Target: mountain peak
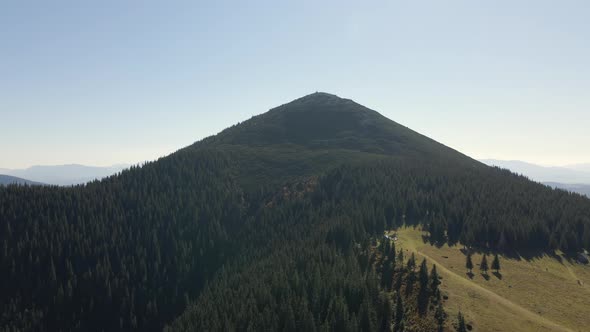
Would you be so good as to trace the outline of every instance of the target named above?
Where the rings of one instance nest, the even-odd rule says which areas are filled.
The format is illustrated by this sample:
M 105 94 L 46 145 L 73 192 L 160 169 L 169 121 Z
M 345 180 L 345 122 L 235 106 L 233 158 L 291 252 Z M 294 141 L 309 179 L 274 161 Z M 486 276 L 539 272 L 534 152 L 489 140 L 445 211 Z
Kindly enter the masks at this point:
M 316 91 L 316 92 L 306 95 L 298 99 L 315 100 L 324 100 L 331 99 L 342 100 L 344 99 L 334 94 L 332 94 L 325 92 Z
M 284 146 L 306 148 L 317 151 L 340 150 L 369 152 L 375 154 L 422 157 L 427 159 L 436 157 L 461 159 L 458 153 L 389 119 L 374 111 L 349 99 L 345 99 L 325 92 L 317 92 L 299 98 L 270 110 L 232 127 L 211 138 L 207 142 L 254 147 Z
M 272 109 L 270 112 L 280 110 L 280 111 L 289 110 L 325 110 L 329 108 L 333 110 L 342 110 L 344 105 L 355 105 L 360 108 L 365 108 L 349 99 L 342 98 L 336 95 L 324 92 L 315 92 L 296 99 L 292 101 Z

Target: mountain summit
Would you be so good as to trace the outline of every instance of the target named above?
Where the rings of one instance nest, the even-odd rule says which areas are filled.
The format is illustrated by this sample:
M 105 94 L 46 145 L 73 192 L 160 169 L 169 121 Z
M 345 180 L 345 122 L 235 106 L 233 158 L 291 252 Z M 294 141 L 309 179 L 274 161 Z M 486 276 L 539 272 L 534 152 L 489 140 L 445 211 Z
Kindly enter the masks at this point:
M 205 142 L 210 143 L 256 147 L 267 146 L 280 146 L 284 148 L 302 147 L 316 151 L 321 150 L 342 150 L 408 157 L 454 159 L 459 162 L 478 163 L 471 159 L 435 141 L 389 119 L 379 113 L 349 99 L 341 98 L 335 95 L 322 92 L 316 92 L 277 107 L 223 131 Z
M 234 144 L 266 145 L 271 144 L 296 144 L 314 148 L 330 147 L 377 150 L 379 143 L 376 147 L 375 141 L 365 146 L 362 141 L 372 138 L 373 140 L 386 135 L 388 129 L 393 132 L 388 126 L 396 125 L 376 112 L 347 99 L 343 99 L 327 93 L 314 93 L 272 109 L 266 113 L 257 116 L 224 132 L 219 135 L 222 142 Z
M 405 160 L 409 159 L 423 163 L 431 163 L 475 167 L 486 167 L 481 163 L 389 119 L 379 113 L 349 99 L 345 99 L 328 93 L 318 92 L 291 101 L 229 128 L 214 136 L 209 137 L 177 152 L 180 155 L 206 150 L 227 153 L 237 166 L 235 172 L 240 175 L 239 181 L 248 187 L 269 183 L 277 184 L 300 177 L 326 171 L 341 164 L 392 157 Z

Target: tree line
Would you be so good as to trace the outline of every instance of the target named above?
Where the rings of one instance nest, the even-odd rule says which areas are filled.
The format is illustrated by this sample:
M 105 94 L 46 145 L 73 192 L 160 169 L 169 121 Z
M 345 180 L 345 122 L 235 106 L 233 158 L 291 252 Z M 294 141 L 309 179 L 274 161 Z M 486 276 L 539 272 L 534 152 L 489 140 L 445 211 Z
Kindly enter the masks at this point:
M 403 306 L 419 313 L 425 303 L 427 316 L 408 315 L 404 324 L 435 326 L 436 318 L 429 320 L 434 294 L 419 282 L 426 274 L 401 265 L 402 259 L 370 264 L 364 262 L 370 238 L 402 225 L 423 225 L 435 242 L 459 243 L 485 248 L 577 251 L 590 246 L 590 201 L 582 196 L 548 188 L 502 170 L 483 167 L 451 167 L 443 161 L 378 156 L 341 165 L 290 177 L 278 170 L 263 171 L 278 162 L 269 157 L 274 151 L 265 151 L 263 158 L 252 149 L 238 153 L 195 147 L 103 180 L 70 188 L 18 186 L 0 187 L 0 326 L 9 331 L 26 330 L 50 331 L 69 330 L 160 330 L 177 318 L 187 308 L 179 321 L 197 322 L 223 330 L 221 313 L 233 318 L 231 327 L 248 329 L 239 322 L 250 321 L 256 326 L 283 326 L 287 322 L 306 320 L 322 330 L 338 321 L 354 326 L 380 326 L 388 306 L 397 311 L 397 295 L 387 304 L 379 293 L 403 293 L 418 281 L 416 291 L 401 295 Z M 260 181 L 256 171 L 276 175 L 272 181 Z M 316 275 L 322 290 L 314 295 Z M 262 311 L 266 321 L 254 322 Z M 299 166 L 307 172 L 314 165 Z

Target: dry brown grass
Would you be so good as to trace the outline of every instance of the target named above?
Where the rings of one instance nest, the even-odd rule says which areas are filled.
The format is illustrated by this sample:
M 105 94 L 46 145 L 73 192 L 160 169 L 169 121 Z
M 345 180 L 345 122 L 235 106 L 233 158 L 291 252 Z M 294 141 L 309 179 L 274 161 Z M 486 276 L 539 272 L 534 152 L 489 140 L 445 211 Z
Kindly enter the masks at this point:
M 423 242 L 421 230 L 410 228 L 404 228 L 397 231 L 399 238 L 395 245 L 427 258 L 430 264 L 435 263 L 443 278 L 442 291 L 449 296 L 446 307 L 450 317 L 449 323 L 453 323 L 459 310 L 463 312 L 468 322 L 472 323 L 476 331 L 586 331 L 590 330 L 590 274 L 590 267 L 559 260 L 553 257 L 545 256 L 530 260 L 505 258 L 501 256 L 501 278 L 490 271 L 488 279 L 484 278 L 477 267 L 483 255 L 475 252 L 472 257 L 475 266 L 472 280 L 467 274 L 465 267 L 465 256 L 461 250 L 462 246 L 443 246 L 439 248 Z

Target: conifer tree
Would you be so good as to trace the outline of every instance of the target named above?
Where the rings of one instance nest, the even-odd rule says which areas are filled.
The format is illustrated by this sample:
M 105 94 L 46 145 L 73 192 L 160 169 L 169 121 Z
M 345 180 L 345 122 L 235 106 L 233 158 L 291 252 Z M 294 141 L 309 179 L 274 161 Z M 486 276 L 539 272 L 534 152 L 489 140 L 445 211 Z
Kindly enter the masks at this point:
M 488 268 L 487 256 L 485 253 L 480 264 L 480 270 L 485 274 L 487 274 Z
M 373 331 L 375 330 L 374 317 L 371 306 L 368 300 L 366 298 L 362 303 L 361 307 L 359 315 L 360 315 L 360 330 L 368 332 Z
M 400 292 L 397 292 L 396 304 L 395 321 L 394 331 L 396 332 L 403 331 L 404 329 L 404 316 L 405 312 L 402 298 L 400 294 Z
M 464 317 L 460 311 L 458 314 L 457 332 L 467 332 L 466 324 L 465 323 Z
M 437 272 L 436 265 L 433 265 L 430 276 L 431 288 L 432 294 L 436 294 L 437 289 L 438 291 L 438 286 L 440 283 L 439 277 Z
M 415 256 L 413 252 L 408 260 L 407 264 L 407 268 L 413 272 L 415 271 L 416 264 L 415 260 Z
M 392 310 L 392 306 L 391 301 L 388 295 L 384 297 L 383 302 L 382 322 L 381 323 L 381 331 L 391 331 L 391 322 L 393 313 Z
M 493 261 L 491 265 L 491 269 L 496 271 L 498 274 L 500 269 L 500 264 L 498 254 L 496 253 L 494 257 Z
M 388 261 L 392 263 L 392 264 L 395 269 L 396 253 L 395 243 L 391 241 L 390 251 L 389 249 L 388 257 Z
M 423 260 L 420 266 L 419 275 L 420 286 L 423 290 L 424 289 L 427 287 L 429 278 L 428 273 L 426 259 L 423 259 Z
M 445 315 L 444 310 L 442 306 L 442 302 L 439 302 L 437 308 L 435 312 L 435 318 L 437 322 L 437 331 L 439 332 L 443 332 L 444 330 Z
M 472 273 L 472 270 L 474 266 L 472 260 L 471 255 L 472 254 L 468 253 L 466 259 L 466 263 L 465 267 L 466 267 L 469 273 Z

